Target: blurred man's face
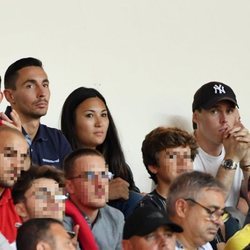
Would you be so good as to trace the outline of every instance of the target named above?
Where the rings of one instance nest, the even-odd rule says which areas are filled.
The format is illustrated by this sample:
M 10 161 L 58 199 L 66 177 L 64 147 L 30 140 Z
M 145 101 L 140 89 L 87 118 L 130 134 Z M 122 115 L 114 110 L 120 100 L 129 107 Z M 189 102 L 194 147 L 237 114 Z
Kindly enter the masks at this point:
M 193 170 L 193 165 L 191 157 L 191 149 L 188 147 L 176 147 L 174 148 L 166 148 L 166 149 L 159 152 L 157 158 L 158 156 L 158 166 L 150 166 L 150 171 L 151 171 L 157 175 L 158 182 L 170 183 L 179 175 L 184 172 L 191 171 Z
M 30 160 L 28 156 L 29 148 L 28 150 L 28 145 L 26 141 L 23 136 L 13 133 L 9 131 L 5 131 L 0 134 L 0 187 L 12 187 L 20 175 L 22 170 L 27 170 L 30 166 Z
M 22 202 L 26 212 L 26 216 L 23 221 L 33 218 L 54 218 L 59 220 L 63 220 L 65 209 L 65 197 L 63 194 L 63 189 L 59 187 L 59 184 L 55 180 L 46 178 L 41 178 L 33 181 L 32 186 L 26 191 L 25 195 L 25 200 Z
M 82 156 L 75 160 L 74 167 L 74 173 L 72 177 L 67 180 L 66 185 L 72 199 L 82 206 L 94 208 L 99 208 L 104 207 L 108 199 L 108 170 L 106 167 L 104 159 L 102 157 L 94 155 L 88 156 Z M 68 189 L 69 185 L 71 187 Z

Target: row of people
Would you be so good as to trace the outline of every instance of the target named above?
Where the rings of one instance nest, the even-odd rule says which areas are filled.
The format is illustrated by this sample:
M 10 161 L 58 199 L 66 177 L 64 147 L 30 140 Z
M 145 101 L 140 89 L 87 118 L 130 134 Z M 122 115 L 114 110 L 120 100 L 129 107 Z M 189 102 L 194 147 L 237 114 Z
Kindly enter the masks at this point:
M 206 172 L 210 172 L 226 185 L 228 197 L 226 205 L 236 208 L 241 188 L 244 198 L 248 199 L 247 194 L 247 187 L 249 176 L 249 133 L 240 122 L 240 118 L 236 96 L 231 88 L 223 83 L 212 82 L 202 86 L 194 95 L 193 108 L 193 119 L 196 139 L 199 146 L 197 156 L 194 161 L 194 168 Z M 126 213 L 128 206 L 132 212 L 135 204 L 143 197 L 134 191 L 138 191 L 134 184 L 132 174 L 124 159 L 122 151 L 116 154 L 116 147 L 112 150 L 110 141 L 114 138 L 118 139 L 113 121 L 104 98 L 95 89 L 79 88 L 71 93 L 65 102 L 62 114 L 62 129 L 69 140 L 73 148 L 89 147 L 96 148 L 102 152 L 111 172 L 117 177 L 110 181 L 110 198 L 115 200 L 119 198 L 128 199 L 127 203 L 119 201 L 113 202 L 118 204 L 114 205 Z M 47 112 L 49 96 L 48 80 L 41 63 L 37 63 L 37 59 L 31 58 L 26 58 L 18 61 L 9 67 L 5 75 L 5 88 L 4 92 L 13 109 L 10 114 L 13 120 L 14 124 L 18 124 L 15 117 L 15 109 L 20 117 L 24 135 L 29 143 L 32 161 L 36 162 L 36 158 L 43 159 L 48 164 L 60 166 L 62 161 L 45 155 L 48 141 L 53 141 L 56 134 L 63 138 L 59 131 L 51 129 L 52 139 L 49 131 L 46 135 L 38 133 L 42 130 L 39 118 Z M 69 128 L 63 128 L 67 121 L 72 122 Z M 244 180 L 242 187 L 240 186 L 241 180 Z M 89 127 L 96 130 L 89 131 Z M 90 120 L 94 123 L 89 125 Z

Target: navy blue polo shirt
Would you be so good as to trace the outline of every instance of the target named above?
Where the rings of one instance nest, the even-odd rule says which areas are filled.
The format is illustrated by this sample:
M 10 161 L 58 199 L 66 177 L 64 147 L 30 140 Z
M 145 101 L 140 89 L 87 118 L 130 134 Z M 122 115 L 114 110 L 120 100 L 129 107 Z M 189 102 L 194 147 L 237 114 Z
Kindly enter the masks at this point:
M 72 150 L 70 144 L 60 130 L 53 128 L 47 127 L 46 125 L 40 124 L 36 135 L 32 142 L 29 136 L 23 128 L 22 131 L 30 147 L 30 155 L 32 162 L 38 165 L 52 165 L 59 168 L 62 168 L 63 161 L 66 155 L 68 155 Z
M 46 125 L 40 124 L 36 135 L 32 141 L 26 131 L 22 127 L 22 132 L 25 138 L 29 145 L 30 149 L 30 154 L 31 160 L 34 164 L 41 165 L 52 165 L 58 168 L 62 168 L 63 161 L 66 155 L 68 155 L 72 150 L 71 146 L 65 137 L 60 130 L 53 128 L 47 127 Z M 12 109 L 11 106 L 7 106 L 5 113 L 11 120 L 10 113 Z

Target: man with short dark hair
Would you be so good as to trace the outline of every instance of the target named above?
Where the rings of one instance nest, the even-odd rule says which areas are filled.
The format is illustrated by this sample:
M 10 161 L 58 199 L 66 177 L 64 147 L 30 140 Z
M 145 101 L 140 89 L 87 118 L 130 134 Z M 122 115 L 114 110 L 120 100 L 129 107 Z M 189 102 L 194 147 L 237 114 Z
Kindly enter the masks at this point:
M 86 148 L 81 148 L 70 153 L 66 158 L 64 162 L 64 168 L 66 180 L 66 189 L 69 195 L 69 200 L 79 211 L 81 215 L 80 220 L 86 220 L 94 235 L 97 243 L 100 249 L 116 250 L 121 249 L 122 232 L 124 221 L 124 216 L 119 210 L 107 205 L 108 197 L 108 169 L 105 162 L 104 157 L 100 152 L 94 149 Z M 74 223 L 81 224 L 76 221 L 70 220 L 63 221 L 68 224 L 70 229 Z
M 5 89 L 4 92 L 5 97 L 11 106 L 7 108 L 6 113 L 8 116 L 12 109 L 16 110 L 20 118 L 22 125 L 22 131 L 29 143 L 32 162 L 38 165 L 53 165 L 59 167 L 61 167 L 64 157 L 72 150 L 66 139 L 60 131 L 56 129 L 48 127 L 40 123 L 40 118 L 47 113 L 50 96 L 49 81 L 46 73 L 43 68 L 42 62 L 38 59 L 29 57 L 30 58 L 23 58 L 10 65 L 6 71 L 4 78 Z
M 17 247 L 17 250 L 37 250 L 41 249 L 52 250 L 74 250 L 76 249 L 73 244 L 71 235 L 64 229 L 63 224 L 59 221 L 55 219 L 51 218 L 37 218 L 26 221 L 18 230 L 17 239 L 16 243 Z
M 174 233 L 179 233 L 183 231 L 180 226 L 170 221 L 167 217 L 165 211 L 160 210 L 156 207 L 150 206 L 144 206 L 136 209 L 127 219 L 124 226 L 123 235 L 123 240 L 122 242 L 124 250 L 174 250 L 176 243 L 176 234 Z

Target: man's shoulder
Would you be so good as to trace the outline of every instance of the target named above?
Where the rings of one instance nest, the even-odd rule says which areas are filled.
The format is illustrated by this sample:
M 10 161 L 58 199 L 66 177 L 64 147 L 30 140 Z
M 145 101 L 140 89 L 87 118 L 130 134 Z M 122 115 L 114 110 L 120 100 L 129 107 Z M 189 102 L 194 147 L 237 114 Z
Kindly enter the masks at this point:
M 122 212 L 119 210 L 115 208 L 108 205 L 105 205 L 104 207 L 100 209 L 100 212 L 102 216 L 106 216 L 112 218 L 114 218 L 116 220 L 124 220 L 124 216 Z
M 63 135 L 62 131 L 56 128 L 53 128 L 43 124 L 40 124 L 39 127 L 39 137 L 44 138 L 54 139 L 58 141 L 64 141 L 68 143 L 65 136 Z

